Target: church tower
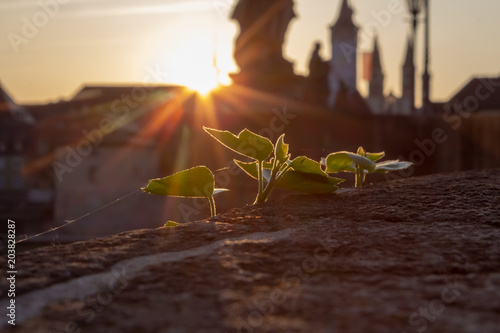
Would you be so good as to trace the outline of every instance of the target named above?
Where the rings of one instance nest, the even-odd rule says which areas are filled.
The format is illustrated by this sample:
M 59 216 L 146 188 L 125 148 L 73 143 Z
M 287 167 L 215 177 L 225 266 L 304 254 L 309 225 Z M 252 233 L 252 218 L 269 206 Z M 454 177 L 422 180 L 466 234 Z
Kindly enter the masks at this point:
M 385 112 L 384 82 L 384 76 L 378 44 L 378 38 L 375 36 L 372 57 L 372 69 L 371 76 L 369 84 L 369 90 L 368 103 L 373 113 L 379 115 Z
M 356 91 L 357 87 L 356 77 L 357 73 L 357 54 L 358 28 L 353 21 L 353 16 L 354 12 L 350 6 L 347 0 L 342 0 L 342 2 L 338 18 L 335 24 L 331 28 L 332 56 L 329 77 L 328 79 L 329 83 L 330 94 L 328 102 L 330 109 L 335 103 L 337 95 L 340 90 L 342 85 L 350 92 Z
M 410 37 L 408 41 L 407 51 L 404 63 L 402 69 L 402 96 L 400 102 L 399 109 L 399 113 L 409 116 L 413 114 L 414 107 L 415 103 L 415 65 L 413 56 L 414 52 L 413 50 L 414 46 Z

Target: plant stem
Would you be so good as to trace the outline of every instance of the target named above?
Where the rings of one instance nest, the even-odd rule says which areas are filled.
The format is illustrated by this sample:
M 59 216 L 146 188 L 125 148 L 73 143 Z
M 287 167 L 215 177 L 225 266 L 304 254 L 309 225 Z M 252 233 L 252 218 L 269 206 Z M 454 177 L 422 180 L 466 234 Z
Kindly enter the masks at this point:
M 355 187 L 358 188 L 362 187 L 364 181 L 363 177 L 364 173 L 362 169 L 357 164 L 356 167 L 356 174 L 355 183 Z
M 269 182 L 267 183 L 266 187 L 263 192 L 261 197 L 261 201 L 259 202 L 266 202 L 268 198 L 274 187 L 274 180 L 275 182 L 274 175 L 273 175 Z
M 213 196 L 211 196 L 208 198 L 210 205 L 211 218 L 212 216 L 213 218 L 216 214 L 216 208 L 215 201 Z
M 263 188 L 263 167 L 264 161 L 258 161 L 258 193 L 255 201 L 254 204 L 256 204 L 264 202 L 263 198 L 262 200 Z
M 291 166 L 285 163 L 281 165 L 277 164 L 273 164 L 273 169 L 270 181 L 269 182 L 266 187 L 262 196 L 263 202 L 267 201 L 268 198 L 272 191 L 273 191 L 275 183 L 277 183 L 291 167 Z M 283 165 L 286 165 L 279 176 L 277 176 L 279 172 Z

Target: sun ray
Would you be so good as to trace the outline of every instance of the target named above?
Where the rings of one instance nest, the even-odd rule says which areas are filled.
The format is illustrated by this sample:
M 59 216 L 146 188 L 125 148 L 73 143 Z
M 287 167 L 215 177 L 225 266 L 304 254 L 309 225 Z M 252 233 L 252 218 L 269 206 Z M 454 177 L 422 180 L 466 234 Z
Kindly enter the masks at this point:
M 160 143 L 158 149 L 167 145 L 178 125 L 181 121 L 183 113 L 183 103 L 193 94 L 188 91 L 182 90 L 179 95 L 156 108 L 148 112 L 152 115 L 143 125 L 142 129 L 129 139 L 125 147 L 128 147 L 136 142 L 141 142 L 148 141 L 155 137 L 160 139 Z M 106 167 L 118 167 L 121 161 L 125 158 L 127 158 L 127 152 L 125 149 L 121 151 L 118 151 L 105 162 Z

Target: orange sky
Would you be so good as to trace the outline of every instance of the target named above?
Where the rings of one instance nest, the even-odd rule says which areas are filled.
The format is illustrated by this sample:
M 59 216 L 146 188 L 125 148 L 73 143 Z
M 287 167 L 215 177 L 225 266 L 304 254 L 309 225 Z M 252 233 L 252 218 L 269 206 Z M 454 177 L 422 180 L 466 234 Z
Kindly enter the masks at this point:
M 227 80 L 226 73 L 238 70 L 232 58 L 233 41 L 238 32 L 237 25 L 228 18 L 235 0 L 1 0 L 0 5 L 0 36 L 0 82 L 18 103 L 30 103 L 56 101 L 61 98 L 70 98 L 83 84 L 142 82 L 162 82 L 194 85 L 198 80 L 215 76 L 212 66 L 214 50 L 217 55 L 222 81 Z M 434 100 L 446 100 L 471 77 L 477 75 L 500 76 L 500 46 L 495 37 L 500 29 L 497 16 L 500 11 L 500 0 L 430 0 L 432 12 L 432 96 Z M 374 27 L 380 36 L 382 57 L 386 78 L 385 92 L 400 94 L 400 68 L 405 50 L 405 42 L 409 27 L 403 0 L 350 0 L 356 12 L 355 21 L 363 29 L 360 34 L 360 53 L 371 50 L 373 32 L 367 27 Z M 295 63 L 295 72 L 307 75 L 307 65 L 314 41 L 322 40 L 324 57 L 329 57 L 328 27 L 337 17 L 340 0 L 295 0 L 295 10 L 299 16 L 290 26 L 284 51 L 285 56 Z M 421 61 L 423 57 L 421 38 L 417 47 L 417 100 L 420 92 Z M 387 17 L 379 16 L 395 1 L 405 10 Z M 362 93 L 366 94 L 366 82 L 362 81 L 360 68 L 358 86 Z

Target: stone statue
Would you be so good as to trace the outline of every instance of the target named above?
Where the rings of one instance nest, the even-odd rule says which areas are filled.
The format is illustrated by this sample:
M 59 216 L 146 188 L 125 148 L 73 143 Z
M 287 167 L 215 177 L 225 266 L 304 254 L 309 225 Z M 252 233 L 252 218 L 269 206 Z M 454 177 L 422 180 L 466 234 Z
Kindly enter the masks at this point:
M 309 73 L 310 73 L 309 77 L 311 78 L 315 78 L 319 77 L 323 74 L 322 72 L 324 68 L 324 63 L 319 53 L 321 49 L 321 44 L 318 42 L 316 42 L 315 45 L 309 64 Z
M 236 41 L 234 57 L 243 74 L 248 71 L 266 72 L 270 70 L 287 71 L 293 73 L 293 65 L 283 58 L 282 48 L 285 40 L 286 31 L 291 20 L 296 16 L 293 7 L 293 0 L 240 0 L 235 7 L 232 18 L 238 21 L 240 26 L 240 34 Z
M 316 42 L 309 63 L 309 75 L 307 79 L 304 95 L 304 99 L 307 103 L 321 107 L 327 107 L 327 99 L 329 94 L 328 81 L 328 75 L 330 67 L 329 62 L 322 59 L 320 55 L 321 46 L 320 42 Z

